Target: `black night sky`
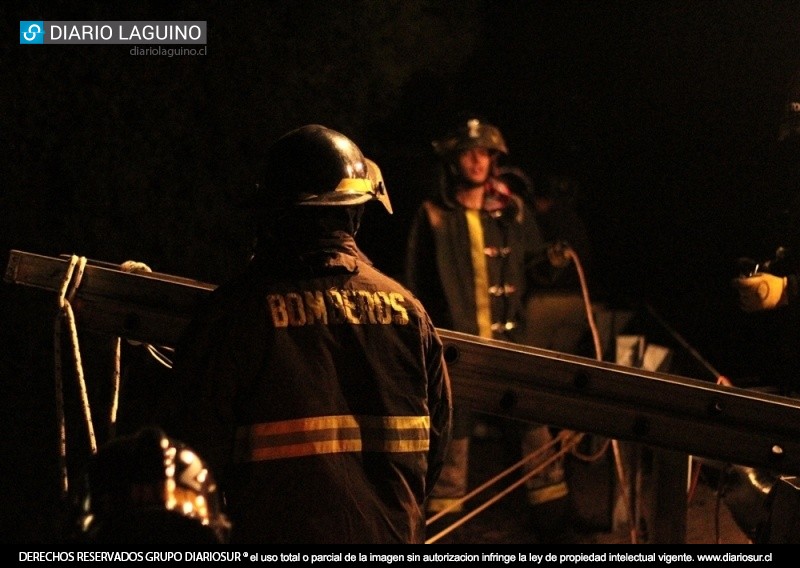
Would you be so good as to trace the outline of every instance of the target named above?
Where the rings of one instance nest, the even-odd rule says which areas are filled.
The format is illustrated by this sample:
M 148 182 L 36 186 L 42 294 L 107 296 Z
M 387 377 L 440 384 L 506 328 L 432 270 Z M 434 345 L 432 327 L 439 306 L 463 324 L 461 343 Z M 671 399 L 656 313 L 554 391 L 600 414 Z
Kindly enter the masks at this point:
M 776 367 L 773 336 L 784 322 L 777 316 L 745 316 L 738 312 L 729 282 L 740 256 L 768 259 L 783 242 L 771 224 L 776 206 L 766 185 L 792 77 L 800 68 L 800 2 L 739 0 L 638 2 L 459 1 L 281 1 L 138 3 L 134 6 L 32 2 L 14 12 L 3 5 L 4 20 L 206 20 L 209 28 L 206 56 L 133 56 L 128 45 L 18 45 L 10 24 L 0 54 L 3 66 L 0 255 L 4 269 L 11 248 L 45 255 L 74 254 L 109 262 L 141 260 L 158 271 L 219 283 L 245 262 L 250 244 L 250 219 L 238 203 L 253 188 L 266 147 L 282 133 L 306 123 L 320 123 L 346 133 L 382 167 L 396 214 L 389 218 L 378 208 L 371 210 L 358 239 L 369 256 L 387 273 L 398 276 L 408 221 L 433 180 L 430 142 L 466 113 L 477 113 L 501 127 L 510 148 L 509 161 L 531 171 L 566 170 L 581 181 L 580 211 L 589 226 L 593 249 L 589 281 L 593 300 L 637 308 L 649 304 L 717 369 L 735 381 Z M 12 440 L 0 472 L 21 487 L 6 509 L 30 512 L 24 522 L 11 513 L 10 542 L 48 540 L 47 502 L 55 440 L 52 421 L 51 320 L 41 294 L 4 283 L 0 285 L 3 335 L 2 367 L 7 440 Z M 32 431 L 41 442 L 23 450 L 13 440 Z

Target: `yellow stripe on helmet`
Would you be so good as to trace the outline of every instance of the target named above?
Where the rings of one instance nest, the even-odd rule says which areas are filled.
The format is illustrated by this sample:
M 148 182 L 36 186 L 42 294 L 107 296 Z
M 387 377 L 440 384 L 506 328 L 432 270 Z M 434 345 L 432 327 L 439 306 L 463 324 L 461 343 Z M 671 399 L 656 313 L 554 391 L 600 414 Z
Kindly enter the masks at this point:
M 342 178 L 335 189 L 336 192 L 374 194 L 373 182 L 369 179 L 359 178 Z

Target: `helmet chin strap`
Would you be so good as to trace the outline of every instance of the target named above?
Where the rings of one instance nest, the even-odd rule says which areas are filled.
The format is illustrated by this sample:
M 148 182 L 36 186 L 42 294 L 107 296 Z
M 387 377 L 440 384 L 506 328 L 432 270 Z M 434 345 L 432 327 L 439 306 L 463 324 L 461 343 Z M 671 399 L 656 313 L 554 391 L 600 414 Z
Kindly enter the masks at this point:
M 360 227 L 365 207 L 363 204 L 356 207 L 351 207 L 347 208 L 348 214 L 350 219 L 351 233 L 354 237 L 355 236 Z

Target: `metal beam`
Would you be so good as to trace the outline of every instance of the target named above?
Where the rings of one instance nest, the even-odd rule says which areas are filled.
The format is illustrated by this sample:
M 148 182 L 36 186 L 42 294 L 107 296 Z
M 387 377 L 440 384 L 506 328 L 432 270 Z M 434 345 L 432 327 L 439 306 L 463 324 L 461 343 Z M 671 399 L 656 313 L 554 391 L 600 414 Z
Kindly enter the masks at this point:
M 650 371 L 440 329 L 457 403 L 483 412 L 608 436 L 742 465 L 767 468 L 782 474 L 800 474 L 800 402 L 793 399 L 732 387 L 725 387 L 686 377 Z M 201 302 L 217 286 L 194 280 L 158 273 L 129 274 L 108 263 L 88 262 L 73 302 L 79 327 L 157 345 L 174 345 Z M 58 292 L 69 263 L 67 258 L 48 257 L 12 249 L 3 279 L 7 282 Z
M 159 345 L 174 346 L 183 331 L 202 301 L 217 286 L 199 281 L 156 272 L 140 273 L 122 272 L 118 265 L 88 260 L 72 303 L 78 325 L 84 329 Z M 68 257 L 50 257 L 11 249 L 4 277 L 4 281 L 59 293 L 70 262 Z
M 759 466 L 786 473 L 800 471 L 800 402 L 791 399 L 659 372 L 653 372 L 445 330 L 439 330 L 446 345 L 446 355 L 456 397 L 461 403 L 483 412 L 539 422 L 685 452 L 743 465 Z

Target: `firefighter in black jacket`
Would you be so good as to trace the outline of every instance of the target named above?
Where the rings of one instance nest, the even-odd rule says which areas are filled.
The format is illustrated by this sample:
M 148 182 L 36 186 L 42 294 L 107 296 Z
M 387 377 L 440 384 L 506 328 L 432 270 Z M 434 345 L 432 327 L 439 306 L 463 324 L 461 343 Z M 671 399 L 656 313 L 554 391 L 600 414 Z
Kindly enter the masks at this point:
M 422 203 L 412 221 L 406 253 L 405 282 L 424 304 L 438 327 L 504 341 L 521 342 L 524 325 L 537 325 L 524 319 L 523 299 L 543 266 L 548 266 L 552 276 L 569 263 L 556 246 L 544 241 L 532 211 L 496 176 L 497 158 L 508 153 L 505 141 L 498 128 L 478 118 L 470 118 L 432 145 L 443 165 L 439 190 Z M 464 408 L 456 407 L 452 442 L 442 474 L 427 504 L 429 513 L 461 514 L 468 489 L 469 438 L 471 427 L 470 413 Z M 559 531 L 567 513 L 568 491 L 562 459 L 554 459 L 553 463 L 526 482 L 532 522 L 539 533 Z M 521 452 L 527 455 L 552 443 L 553 437 L 548 426 L 536 424 L 524 429 Z M 525 467 L 529 470 L 538 465 L 528 463 Z
M 194 320 L 176 349 L 174 370 L 183 398 L 169 430 L 198 449 L 219 475 L 232 524 L 231 543 L 422 543 L 425 539 L 424 501 L 437 480 L 450 437 L 452 401 L 442 342 L 422 304 L 402 285 L 377 270 L 356 245 L 355 238 L 366 202 L 376 200 L 392 211 L 379 169 L 343 134 L 319 125 L 307 125 L 284 135 L 270 147 L 256 205 L 260 221 L 256 252 L 243 275 L 216 289 Z

